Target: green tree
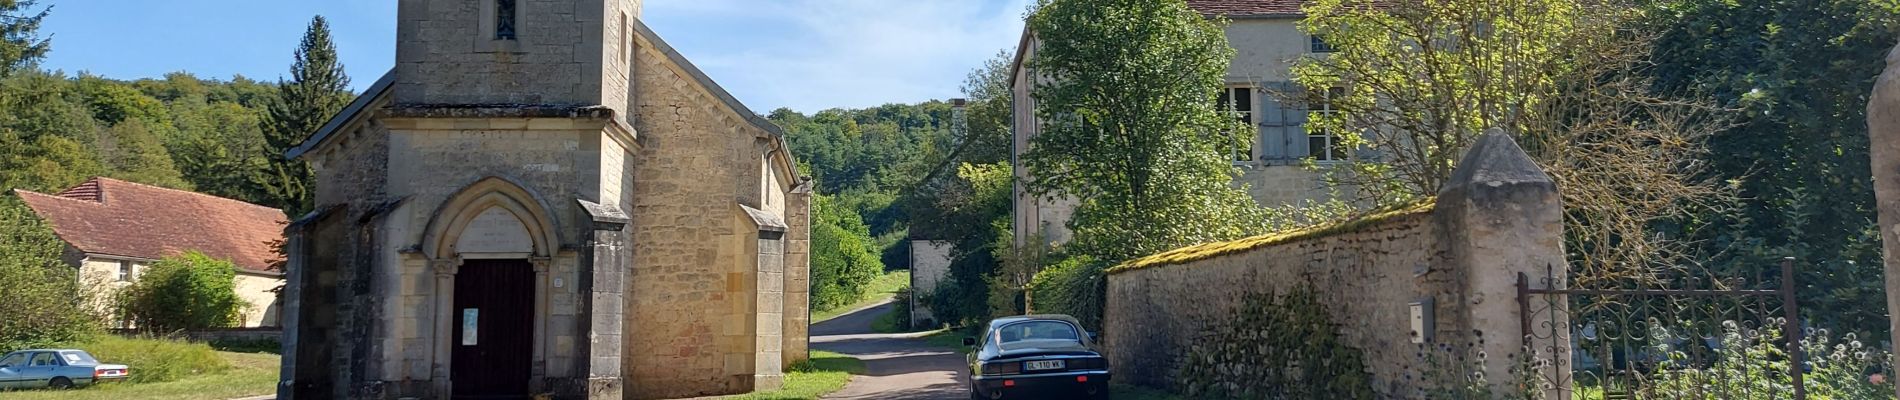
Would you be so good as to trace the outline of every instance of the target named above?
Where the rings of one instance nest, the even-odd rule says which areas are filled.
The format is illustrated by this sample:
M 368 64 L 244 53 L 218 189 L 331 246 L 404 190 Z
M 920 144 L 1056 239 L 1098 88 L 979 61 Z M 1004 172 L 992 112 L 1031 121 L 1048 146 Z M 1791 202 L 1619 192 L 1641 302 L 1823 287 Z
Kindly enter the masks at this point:
M 46 192 L 55 192 L 79 183 L 94 176 L 103 175 L 106 170 L 88 146 L 64 137 L 45 134 L 28 140 L 17 132 L 0 131 L 0 167 L 0 187 Z
M 1800 261 L 1803 307 L 1828 311 L 1808 314 L 1823 326 L 1885 337 L 1888 329 L 1869 155 L 1866 116 L 1867 94 L 1885 65 L 1884 58 L 1900 35 L 1900 2 L 1856 0 L 1768 0 L 1741 2 L 1718 0 L 1655 0 L 1645 22 L 1660 33 L 1655 50 L 1653 74 L 1659 91 L 1690 93 L 1708 97 L 1724 107 L 1736 109 L 1734 126 L 1710 137 L 1709 175 L 1735 183 L 1739 200 L 1729 207 L 1702 214 L 1697 236 L 1710 265 L 1741 276 L 1776 275 L 1774 259 L 1791 255 Z
M 50 50 L 50 39 L 41 38 L 37 34 L 38 28 L 50 11 L 50 7 L 35 12 L 31 11 L 36 4 L 35 0 L 0 0 L 0 78 L 5 78 L 20 70 L 30 68 Z
M 810 270 L 811 276 L 811 305 L 814 309 L 825 310 L 853 303 L 862 297 L 866 285 L 883 270 L 868 241 L 868 229 L 853 211 L 835 206 L 835 201 L 828 196 L 814 197 L 813 212 Z
M 52 230 L 14 195 L 0 196 L 0 293 L 5 293 L 6 301 L 0 301 L 0 352 L 72 341 L 98 332 L 97 315 L 78 295 L 89 292 L 80 287 L 75 268 L 60 260 L 65 245 Z
M 139 119 L 126 119 L 100 134 L 97 148 L 112 176 L 131 181 L 186 190 L 193 189 L 175 167 L 169 153 L 159 138 L 150 131 L 146 122 Z
M 1500 129 L 1513 135 L 1563 189 L 1567 244 L 1576 285 L 1651 283 L 1664 271 L 1689 263 L 1686 242 L 1657 234 L 1655 222 L 1687 216 L 1699 204 L 1719 200 L 1725 192 L 1699 175 L 1706 154 L 1703 138 L 1721 128 L 1719 110 L 1700 101 L 1651 94 L 1651 80 L 1642 74 L 1654 35 L 1628 26 L 1639 15 L 1631 5 L 1615 1 L 1531 0 L 1451 0 L 1395 3 L 1376 0 L 1316 0 L 1305 5 L 1308 16 L 1300 26 L 1338 49 L 1330 55 L 1305 59 L 1293 69 L 1297 80 L 1310 93 L 1329 93 L 1330 112 L 1312 114 L 1307 131 L 1337 134 L 1346 147 L 1370 150 L 1372 154 L 1355 154 L 1346 167 L 1328 169 L 1330 180 L 1356 192 L 1352 198 L 1362 204 L 1393 205 L 1437 193 L 1467 148 L 1487 129 Z
M 1049 80 L 1032 88 L 1043 129 L 1021 160 L 1034 176 L 1026 185 L 1037 196 L 1068 196 L 1080 201 L 1070 225 L 1075 234 L 1070 252 L 1114 262 L 1192 244 L 1236 238 L 1257 232 L 1263 214 L 1243 190 L 1230 186 L 1233 169 L 1225 151 L 1251 135 L 1251 128 L 1217 109 L 1216 100 L 1234 52 L 1226 43 L 1222 21 L 1208 20 L 1179 0 L 1042 0 L 1027 22 L 1042 44 L 1028 68 Z
M 228 261 L 216 259 L 194 251 L 162 259 L 142 272 L 135 283 L 125 288 L 121 295 L 123 311 L 142 328 L 164 331 L 171 330 L 229 327 L 237 323 L 241 312 L 247 305 L 235 292 L 235 265 Z
M 971 71 L 961 89 L 968 101 L 965 113 L 966 126 L 958 140 L 967 148 L 953 161 L 957 163 L 988 164 L 1009 161 L 1014 113 L 1011 86 L 1013 67 L 1013 52 L 1003 51 L 984 62 L 983 66 Z
M 1008 247 L 1013 176 L 1009 163 L 981 164 L 960 164 L 954 180 L 932 187 L 929 196 L 918 196 L 930 200 L 929 206 L 915 209 L 910 215 L 913 230 L 919 237 L 950 242 L 953 246 L 948 271 L 927 300 L 933 313 L 941 321 L 953 324 L 980 322 L 988 317 L 1013 309 L 1027 276 L 1009 276 L 1000 269 L 999 256 L 1008 252 L 998 250 L 998 246 Z
M 338 58 L 326 19 L 318 16 L 313 18 L 296 51 L 289 81 L 280 81 L 277 99 L 270 104 L 264 132 L 267 143 L 265 154 L 270 166 L 259 178 L 259 182 L 274 198 L 268 205 L 285 209 L 288 215 L 297 216 L 312 210 L 311 171 L 304 161 L 286 158 L 286 152 L 304 141 L 350 102 L 349 80 Z

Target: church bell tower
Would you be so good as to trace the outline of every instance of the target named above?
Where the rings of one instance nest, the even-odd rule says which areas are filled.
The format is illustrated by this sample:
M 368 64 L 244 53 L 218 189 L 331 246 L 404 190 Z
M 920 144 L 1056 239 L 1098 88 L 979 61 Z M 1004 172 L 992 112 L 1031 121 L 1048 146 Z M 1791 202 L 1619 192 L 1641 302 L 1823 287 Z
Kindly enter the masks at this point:
M 399 0 L 396 78 L 392 101 L 397 105 L 444 106 L 604 106 L 615 109 L 615 115 L 627 115 L 635 24 L 640 15 L 641 0 Z

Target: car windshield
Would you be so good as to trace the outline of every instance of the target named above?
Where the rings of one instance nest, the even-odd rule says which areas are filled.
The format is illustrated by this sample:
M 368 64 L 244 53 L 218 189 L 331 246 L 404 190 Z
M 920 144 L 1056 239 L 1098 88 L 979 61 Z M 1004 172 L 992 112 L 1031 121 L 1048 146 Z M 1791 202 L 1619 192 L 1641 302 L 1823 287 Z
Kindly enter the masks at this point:
M 1080 341 L 1079 336 L 1075 328 L 1068 323 L 1056 321 L 1028 321 L 1005 325 L 997 329 L 996 338 L 999 343 L 1007 343 L 1030 340 L 1061 340 Z
M 68 365 L 81 365 L 98 364 L 97 360 L 84 351 L 64 351 L 59 353 Z

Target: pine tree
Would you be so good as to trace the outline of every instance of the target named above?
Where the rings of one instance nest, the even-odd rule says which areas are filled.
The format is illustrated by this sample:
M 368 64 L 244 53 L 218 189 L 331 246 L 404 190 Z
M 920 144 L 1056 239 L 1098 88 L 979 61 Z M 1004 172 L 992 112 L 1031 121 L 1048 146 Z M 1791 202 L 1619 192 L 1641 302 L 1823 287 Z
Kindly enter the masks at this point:
M 337 56 L 327 23 L 322 16 L 313 18 L 295 54 L 290 80 L 278 82 L 278 99 L 270 104 L 264 130 L 267 141 L 266 156 L 270 164 L 260 173 L 259 182 L 273 198 L 272 206 L 281 207 L 294 218 L 312 209 L 311 171 L 304 161 L 286 158 L 284 154 L 317 130 L 350 101 L 349 80 Z
M 15 72 L 33 65 L 50 50 L 50 40 L 38 37 L 37 30 L 51 8 L 43 9 L 36 13 L 29 11 L 35 4 L 35 0 L 0 0 L 0 79 L 9 76 Z

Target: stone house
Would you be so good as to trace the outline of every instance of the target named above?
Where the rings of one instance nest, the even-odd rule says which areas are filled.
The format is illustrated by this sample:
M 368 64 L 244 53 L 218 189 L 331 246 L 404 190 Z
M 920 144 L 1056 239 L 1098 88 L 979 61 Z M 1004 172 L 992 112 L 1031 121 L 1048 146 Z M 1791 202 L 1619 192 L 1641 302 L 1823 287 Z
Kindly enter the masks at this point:
M 80 282 L 105 297 L 132 284 L 157 260 L 195 250 L 210 257 L 230 261 L 236 266 L 235 290 L 248 305 L 239 313 L 242 327 L 270 327 L 279 325 L 279 299 L 277 293 L 284 282 L 277 246 L 284 238 L 282 233 L 287 222 L 282 210 L 199 193 L 159 187 L 100 177 L 94 178 L 53 195 L 15 189 L 17 196 L 54 230 L 55 234 L 65 243 L 64 260 L 78 269 Z M 124 318 L 116 318 L 118 327 L 129 327 Z
M 1248 192 L 1263 206 L 1282 206 L 1329 199 L 1330 193 L 1319 173 L 1302 167 L 1308 157 L 1322 166 L 1347 160 L 1348 154 L 1337 145 L 1338 138 L 1323 131 L 1309 131 L 1303 128 L 1311 110 L 1326 110 L 1326 93 L 1300 93 L 1290 71 L 1299 58 L 1329 53 L 1331 47 L 1296 27 L 1302 17 L 1302 0 L 1187 0 L 1187 5 L 1205 15 L 1229 20 L 1224 32 L 1236 53 L 1226 75 L 1226 88 L 1221 97 L 1223 105 L 1239 113 L 1240 118 L 1259 127 L 1251 147 L 1234 149 L 1235 183 L 1247 185 Z M 1038 75 L 1025 64 L 1039 48 L 1035 33 L 1026 30 L 1019 44 L 1012 71 L 1012 90 L 1014 101 L 1012 165 L 1017 165 L 1013 223 L 1018 241 L 1040 234 L 1050 243 L 1067 242 L 1072 235 L 1066 226 L 1076 206 L 1076 200 L 1068 198 L 1040 198 L 1027 192 L 1023 183 L 1034 175 L 1015 158 L 1028 151 L 1031 139 L 1040 132 L 1036 100 L 1031 95 L 1033 84 Z
M 780 129 L 741 104 L 640 22 L 639 0 L 400 0 L 395 67 L 288 156 L 305 160 L 314 170 L 316 211 L 290 225 L 285 350 L 279 399 L 518 398 L 546 394 L 555 398 L 640 399 L 732 394 L 779 387 L 786 365 L 806 358 L 809 179 L 800 178 Z

